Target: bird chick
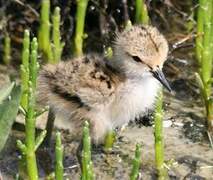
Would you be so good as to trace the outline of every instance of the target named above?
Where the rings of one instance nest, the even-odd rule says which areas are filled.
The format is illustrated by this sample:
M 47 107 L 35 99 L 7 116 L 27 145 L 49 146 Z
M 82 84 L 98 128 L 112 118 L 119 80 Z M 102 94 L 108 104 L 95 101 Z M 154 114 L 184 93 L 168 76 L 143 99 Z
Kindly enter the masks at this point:
M 91 135 L 94 143 L 100 143 L 103 139 L 108 131 L 125 124 L 139 116 L 143 115 L 148 109 L 152 108 L 156 98 L 157 92 L 161 83 L 170 91 L 170 87 L 162 72 L 162 68 L 165 60 L 167 59 L 168 45 L 166 40 L 155 27 L 149 26 L 132 26 L 131 28 L 118 34 L 113 47 L 113 56 L 111 60 L 106 59 L 102 56 L 95 54 L 90 54 L 71 59 L 70 61 L 62 62 L 56 65 L 46 65 L 41 72 L 38 80 L 39 94 L 39 100 L 44 104 L 48 104 L 55 112 L 63 115 L 70 123 L 76 137 L 80 137 L 84 120 L 89 120 L 91 125 Z

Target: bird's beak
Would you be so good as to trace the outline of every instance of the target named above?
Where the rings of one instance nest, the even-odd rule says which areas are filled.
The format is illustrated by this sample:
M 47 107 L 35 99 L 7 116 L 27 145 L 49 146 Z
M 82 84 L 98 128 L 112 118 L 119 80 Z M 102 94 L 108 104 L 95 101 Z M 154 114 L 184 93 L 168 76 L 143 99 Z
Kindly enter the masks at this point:
M 159 69 L 153 70 L 155 71 L 152 70 L 151 72 L 156 79 L 159 80 L 162 85 L 170 92 L 172 91 L 172 90 L 166 78 L 165 77 L 165 76 L 162 71 L 162 70 L 158 68 Z

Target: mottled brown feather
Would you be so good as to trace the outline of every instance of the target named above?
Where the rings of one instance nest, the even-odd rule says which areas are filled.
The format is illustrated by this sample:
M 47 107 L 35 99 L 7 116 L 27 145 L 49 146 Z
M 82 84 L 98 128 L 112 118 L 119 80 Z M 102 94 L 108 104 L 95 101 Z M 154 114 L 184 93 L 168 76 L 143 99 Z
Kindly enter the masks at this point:
M 82 126 L 83 121 L 88 118 L 87 115 L 91 108 L 94 108 L 100 104 L 108 103 L 112 95 L 113 95 L 118 84 L 125 80 L 123 75 L 107 65 L 107 60 L 104 60 L 100 57 L 95 54 L 91 54 L 64 62 L 60 62 L 57 66 L 49 65 L 44 66 L 40 73 L 38 80 L 38 98 L 39 104 L 50 105 L 55 111 L 60 113 L 68 119 L 73 122 L 72 125 L 75 126 L 75 129 L 81 131 L 80 125 Z

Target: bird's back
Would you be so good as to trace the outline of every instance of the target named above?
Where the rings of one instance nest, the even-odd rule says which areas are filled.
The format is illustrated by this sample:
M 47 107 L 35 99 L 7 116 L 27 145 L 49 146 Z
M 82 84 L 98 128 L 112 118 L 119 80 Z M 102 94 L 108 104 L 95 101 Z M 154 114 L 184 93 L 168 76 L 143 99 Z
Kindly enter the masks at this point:
M 112 67 L 108 66 L 106 60 L 95 54 L 87 55 L 77 58 L 75 58 L 65 62 L 61 62 L 57 65 L 48 65 L 44 67 L 39 76 L 38 83 L 38 98 L 40 103 L 43 104 L 50 105 L 55 111 L 60 113 L 64 115 L 68 118 L 80 125 L 85 118 L 87 118 L 88 113 L 93 109 L 105 104 L 109 103 L 113 97 L 116 89 L 119 84 L 122 80 L 122 76 L 114 69 Z

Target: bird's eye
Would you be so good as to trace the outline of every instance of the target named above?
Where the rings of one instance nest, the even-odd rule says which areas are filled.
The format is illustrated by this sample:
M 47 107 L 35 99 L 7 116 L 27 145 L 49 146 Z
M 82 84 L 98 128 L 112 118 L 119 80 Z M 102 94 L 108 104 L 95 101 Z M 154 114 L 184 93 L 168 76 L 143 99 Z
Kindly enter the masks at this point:
M 141 62 L 140 63 L 142 62 L 140 58 L 137 56 L 132 56 L 133 60 L 137 62 Z

